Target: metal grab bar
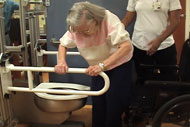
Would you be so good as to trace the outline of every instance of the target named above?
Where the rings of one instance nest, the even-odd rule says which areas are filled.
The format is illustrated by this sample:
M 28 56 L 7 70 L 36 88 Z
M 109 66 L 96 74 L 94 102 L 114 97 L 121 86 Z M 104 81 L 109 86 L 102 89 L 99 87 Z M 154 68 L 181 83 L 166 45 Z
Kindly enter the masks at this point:
M 52 51 L 40 50 L 40 53 L 39 51 L 40 56 L 43 55 L 56 55 L 57 61 L 58 64 L 58 51 Z M 75 52 L 67 51 L 66 54 L 69 55 L 75 56 L 80 55 L 80 52 Z
M 51 51 L 41 50 L 42 54 L 51 55 L 57 55 L 58 53 L 58 51 Z M 69 51 L 65 53 L 68 55 L 80 55 L 80 53 L 78 52 L 69 52 Z
M 29 88 L 23 87 L 15 87 L 7 86 L 7 90 L 10 91 L 30 92 L 46 93 L 63 94 L 68 94 L 83 95 L 87 95 L 98 96 L 103 94 L 109 89 L 110 83 L 109 77 L 103 72 L 100 72 L 99 74 L 104 80 L 105 84 L 103 88 L 101 90 L 97 91 L 86 91 L 68 90 L 61 90 L 45 89 L 33 88 L 33 81 L 31 72 L 55 72 L 54 69 L 54 67 L 37 67 L 15 66 L 11 64 L 10 64 L 6 66 L 6 70 L 7 69 L 11 71 L 27 71 L 28 78 Z M 86 69 L 82 68 L 69 68 L 67 73 L 85 73 L 86 71 Z

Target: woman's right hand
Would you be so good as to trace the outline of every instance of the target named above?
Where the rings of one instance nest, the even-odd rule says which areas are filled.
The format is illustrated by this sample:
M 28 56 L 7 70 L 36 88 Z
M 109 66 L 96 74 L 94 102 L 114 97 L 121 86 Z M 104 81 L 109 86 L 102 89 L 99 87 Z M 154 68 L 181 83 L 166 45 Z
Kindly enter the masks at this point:
M 56 73 L 60 74 L 64 74 L 67 73 L 68 69 L 68 65 L 63 63 L 62 63 L 55 65 L 54 69 Z

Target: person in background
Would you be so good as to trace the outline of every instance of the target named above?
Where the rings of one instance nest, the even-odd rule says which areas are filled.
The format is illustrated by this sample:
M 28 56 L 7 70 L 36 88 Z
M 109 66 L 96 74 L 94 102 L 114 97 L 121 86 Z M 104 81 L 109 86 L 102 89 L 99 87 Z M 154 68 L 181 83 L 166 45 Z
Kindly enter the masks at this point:
M 68 12 L 66 21 L 68 26 L 68 30 L 60 39 L 60 43 L 58 51 L 58 63 L 55 67 L 55 72 L 60 74 L 64 74 L 68 71 L 68 66 L 66 60 L 66 52 L 68 48 L 77 48 L 81 55 L 88 62 L 89 66 L 86 71 L 86 74 L 92 76 L 92 83 L 91 90 L 95 91 L 99 90 L 104 87 L 104 82 L 102 78 L 98 74 L 103 71 L 107 74 L 110 80 L 110 87 L 108 91 L 103 95 L 97 96 L 92 97 L 92 127 L 122 127 L 122 121 L 121 116 L 128 104 L 128 99 L 130 95 L 131 79 L 131 69 L 132 67 L 131 60 L 133 52 L 133 47 L 130 41 L 130 38 L 128 33 L 118 17 L 114 14 L 104 8 L 89 2 L 79 2 L 74 4 L 72 8 Z
M 180 1 L 178 0 L 129 0 L 128 3 L 126 14 L 122 20 L 123 24 L 127 27 L 132 23 L 135 18 L 136 16 L 136 18 L 133 35 L 132 38 L 132 42 L 134 46 L 134 52 L 133 57 L 135 64 L 137 72 L 137 75 L 141 77 L 147 73 L 143 71 L 143 69 L 138 65 L 142 64 L 155 65 L 176 65 L 177 63 L 176 52 L 175 42 L 173 37 L 172 34 L 175 30 L 180 22 L 180 12 L 181 8 Z M 175 80 L 175 76 L 176 72 L 172 69 L 161 69 L 160 67 L 160 74 L 161 72 L 163 76 L 164 75 L 162 80 Z
M 14 12 L 14 10 L 18 10 L 19 8 L 19 4 L 16 2 L 12 0 L 6 0 L 5 6 L 4 6 L 3 10 L 3 14 L 5 19 L 4 20 L 5 27 L 5 31 L 6 45 L 10 45 L 11 43 L 9 35 L 11 24 L 11 19 Z

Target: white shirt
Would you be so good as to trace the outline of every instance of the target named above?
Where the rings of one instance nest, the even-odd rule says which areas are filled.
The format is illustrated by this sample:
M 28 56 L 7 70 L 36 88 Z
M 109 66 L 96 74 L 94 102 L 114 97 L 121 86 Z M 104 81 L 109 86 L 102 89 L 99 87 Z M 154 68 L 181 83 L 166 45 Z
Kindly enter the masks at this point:
M 136 11 L 137 16 L 135 24 L 134 29 L 132 40 L 133 45 L 142 50 L 148 50 L 149 48 L 148 43 L 154 39 L 162 33 L 166 28 L 169 23 L 168 22 L 168 13 L 171 11 L 181 9 L 181 5 L 179 0 L 159 0 L 157 1 L 161 3 L 161 9 L 157 11 L 154 11 L 152 7 L 153 6 L 153 2 L 155 2 L 158 0 L 129 0 L 127 10 L 132 12 Z M 158 49 L 159 50 L 169 47 L 174 44 L 174 42 L 173 35 L 171 35 L 163 41 Z
M 125 29 L 124 25 L 123 25 L 118 17 L 112 13 L 110 11 L 106 10 L 106 15 L 104 19 L 98 28 L 98 30 L 96 34 L 92 36 L 87 37 L 82 34 L 78 33 L 74 33 L 67 31 L 60 39 L 60 44 L 65 47 L 69 48 L 73 48 L 77 47 L 80 53 L 85 59 L 88 63 L 90 65 L 94 65 L 104 61 L 104 60 L 110 56 L 115 52 L 116 52 L 119 47 L 120 44 L 130 39 L 128 32 Z M 132 56 L 133 52 L 132 50 L 130 53 L 125 55 L 124 57 L 117 61 L 110 68 L 106 68 L 109 70 L 118 66 L 130 60 Z

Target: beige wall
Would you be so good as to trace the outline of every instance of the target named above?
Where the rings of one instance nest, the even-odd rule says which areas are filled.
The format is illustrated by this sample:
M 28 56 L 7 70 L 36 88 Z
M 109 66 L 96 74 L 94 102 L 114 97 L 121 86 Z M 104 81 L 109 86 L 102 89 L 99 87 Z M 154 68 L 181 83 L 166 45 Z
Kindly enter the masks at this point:
M 189 38 L 190 30 L 190 0 L 186 0 L 186 18 L 185 29 L 186 27 L 185 34 L 185 40 Z

